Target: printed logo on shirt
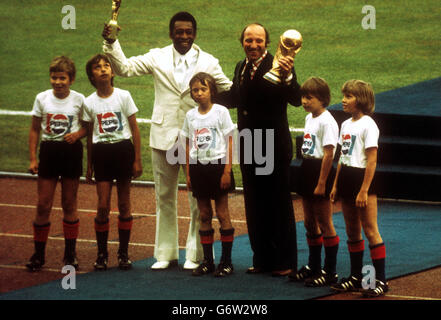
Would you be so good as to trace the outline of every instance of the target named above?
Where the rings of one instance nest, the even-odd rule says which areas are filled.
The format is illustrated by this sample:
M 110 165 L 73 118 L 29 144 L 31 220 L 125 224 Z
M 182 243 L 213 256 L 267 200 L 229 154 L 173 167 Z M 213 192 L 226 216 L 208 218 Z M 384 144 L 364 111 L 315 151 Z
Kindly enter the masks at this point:
M 117 131 L 122 131 L 123 129 L 122 123 L 121 112 L 109 112 L 101 114 L 97 114 L 98 123 L 99 127 L 99 132 L 102 133 L 109 133 Z
M 355 135 L 343 134 L 342 137 L 342 146 L 341 153 L 344 155 L 352 155 L 353 150 L 356 137 Z
M 196 129 L 194 133 L 194 145 L 196 149 L 202 150 L 206 150 L 210 149 L 215 148 L 216 142 L 216 137 L 215 132 L 216 132 L 214 128 L 204 128 L 200 129 Z
M 67 134 L 71 132 L 72 123 L 73 121 L 73 116 L 71 115 L 57 114 L 47 114 L 46 127 L 46 132 L 50 134 L 62 135 Z
M 304 135 L 302 150 L 303 154 L 307 155 L 311 155 L 314 154 L 316 138 L 316 136 L 308 133 Z

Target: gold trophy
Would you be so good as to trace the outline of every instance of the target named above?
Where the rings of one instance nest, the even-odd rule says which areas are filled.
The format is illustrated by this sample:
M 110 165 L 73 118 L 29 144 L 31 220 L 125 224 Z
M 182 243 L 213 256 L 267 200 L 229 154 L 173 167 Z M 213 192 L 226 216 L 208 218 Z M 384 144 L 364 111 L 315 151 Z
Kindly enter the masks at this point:
M 264 78 L 274 84 L 279 84 L 284 81 L 283 77 L 280 72 L 281 68 L 279 64 L 279 57 L 290 56 L 294 58 L 296 54 L 300 51 L 303 42 L 302 35 L 296 30 L 291 29 L 286 31 L 280 36 L 280 40 L 278 46 L 273 62 L 271 70 L 264 75 Z
M 117 19 L 119 12 L 119 10 L 122 0 L 112 0 L 112 14 L 111 19 L 107 25 L 111 28 L 111 32 L 108 37 L 110 39 L 116 40 L 117 38 L 118 31 L 121 29 L 117 23 Z

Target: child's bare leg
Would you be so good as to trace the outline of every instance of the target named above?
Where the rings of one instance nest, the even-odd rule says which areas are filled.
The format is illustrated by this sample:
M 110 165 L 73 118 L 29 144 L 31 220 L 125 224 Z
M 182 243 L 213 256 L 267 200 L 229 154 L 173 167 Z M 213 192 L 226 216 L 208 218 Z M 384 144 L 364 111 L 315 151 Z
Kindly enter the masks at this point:
M 123 181 L 118 180 L 117 183 L 117 187 L 118 203 L 119 213 L 120 217 L 125 218 L 130 218 L 131 216 L 131 211 L 130 190 L 131 180 L 121 180 Z
M 307 232 L 307 234 L 312 235 L 310 236 L 318 235 L 322 233 L 317 222 L 317 218 L 315 215 L 314 207 L 314 203 L 315 199 L 306 197 L 303 197 L 302 200 L 303 209 L 304 213 L 304 225 Z
M 228 205 L 228 194 L 224 194 L 224 195 L 218 197 L 215 202 L 216 212 L 216 214 L 221 226 L 221 229 L 225 230 L 232 229 L 232 225 L 229 212 Z
M 62 186 L 62 206 L 64 214 L 64 220 L 71 222 L 78 220 L 77 205 L 77 193 L 79 185 L 79 179 L 75 178 L 76 179 L 63 178 L 61 182 Z
M 327 238 L 336 236 L 336 232 L 334 226 L 332 216 L 332 205 L 329 199 L 322 198 L 318 198 L 314 204 L 314 210 L 316 218 L 318 222 L 319 227 L 322 232 L 324 237 Z
M 211 230 L 212 230 L 212 222 L 213 212 L 210 199 L 198 199 L 197 201 L 199 210 L 200 212 L 200 219 L 201 221 L 200 230 L 204 231 Z
M 359 208 L 360 212 L 361 221 L 363 228 L 363 230 L 368 240 L 370 245 L 373 246 L 383 242 L 383 241 L 379 232 L 377 220 L 377 195 L 368 195 L 368 203 L 367 207 Z
M 342 202 L 342 209 L 344 217 L 346 228 L 346 232 L 348 237 L 348 241 L 353 242 L 362 240 L 362 233 L 361 235 L 362 228 L 360 215 L 358 210 L 353 201 L 349 200 L 342 199 L 341 204 Z
M 38 177 L 38 197 L 37 212 L 35 220 L 35 224 L 39 225 L 43 225 L 49 223 L 49 219 L 52 206 L 53 202 L 54 195 L 57 183 L 57 178 L 51 179 L 47 179 Z
M 110 211 L 111 192 L 112 188 L 112 182 L 104 181 L 99 181 L 96 185 L 97 190 L 98 202 L 97 215 L 96 220 L 103 222 L 103 221 L 108 220 Z

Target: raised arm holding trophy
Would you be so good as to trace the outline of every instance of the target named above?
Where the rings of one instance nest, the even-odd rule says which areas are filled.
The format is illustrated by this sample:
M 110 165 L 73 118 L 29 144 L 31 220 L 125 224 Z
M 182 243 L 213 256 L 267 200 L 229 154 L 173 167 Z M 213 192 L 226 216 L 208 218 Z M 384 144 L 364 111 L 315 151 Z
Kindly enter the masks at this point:
M 144 101 L 144 104 L 153 103 L 153 111 L 151 115 L 150 146 L 152 150 L 152 166 L 155 183 L 156 203 L 156 230 L 154 256 L 158 262 L 149 267 L 153 270 L 163 270 L 178 265 L 179 252 L 177 218 L 177 192 L 179 171 L 181 167 L 179 163 L 171 163 L 167 161 L 167 151 L 174 148 L 187 111 L 193 108 L 196 102 L 190 97 L 189 81 L 197 72 L 206 72 L 214 77 L 218 91 L 223 91 L 230 88 L 231 82 L 224 74 L 217 59 L 204 51 L 194 43 L 197 32 L 197 24 L 195 19 L 189 12 L 178 12 L 170 20 L 168 33 L 163 35 L 170 37 L 172 43 L 162 48 L 155 48 L 142 55 L 126 58 L 118 39 L 112 35 L 121 1 L 113 1 L 111 22 L 105 25 L 102 35 L 104 39 L 103 51 L 109 58 L 116 75 L 126 77 L 149 75 L 153 77 L 155 92 L 154 102 Z M 199 213 L 196 200 L 189 191 L 190 215 L 190 222 L 186 246 L 184 269 L 196 269 L 203 258 L 203 253 L 199 233 L 200 226 Z M 148 31 L 157 33 L 164 26 L 159 25 L 155 30 Z M 186 172 L 185 164 L 182 169 Z
M 117 23 L 117 20 L 122 0 L 112 0 L 112 12 L 111 19 L 107 25 L 108 26 L 110 27 L 110 33 L 108 36 L 109 39 L 116 40 L 117 38 L 118 31 L 122 29 L 120 27 Z
M 253 255 L 252 266 L 245 271 L 250 274 L 269 272 L 274 276 L 285 276 L 293 270 L 297 270 L 297 256 L 296 227 L 290 189 L 290 165 L 293 154 L 293 148 L 287 115 L 288 103 L 293 106 L 301 106 L 301 94 L 294 66 L 293 53 L 285 48 L 291 46 L 283 41 L 280 45 L 275 58 L 267 49 L 269 42 L 269 34 L 265 27 L 258 23 L 252 23 L 243 29 L 240 39 L 246 57 L 238 62 L 235 69 L 232 88 L 228 91 L 221 93 L 218 97 L 219 103 L 230 108 L 237 108 L 237 120 L 239 132 L 249 132 L 255 144 L 259 142 L 266 150 L 268 158 L 273 160 L 272 171 L 265 174 L 258 174 L 257 170 L 263 166 L 255 160 L 250 161 L 244 156 L 247 151 L 243 143 L 239 144 L 239 158 L 242 177 L 248 234 Z M 267 74 L 273 76 L 269 82 L 265 76 Z M 268 152 L 269 148 L 272 144 L 272 152 Z M 256 132 L 262 132 L 259 136 Z
M 289 56 L 293 58 L 300 50 L 303 42 L 302 35 L 296 30 L 291 29 L 286 31 L 281 35 L 277 50 L 273 61 L 273 65 L 271 70 L 264 75 L 264 79 L 265 79 L 275 84 L 280 84 L 285 79 L 281 73 L 280 58 Z

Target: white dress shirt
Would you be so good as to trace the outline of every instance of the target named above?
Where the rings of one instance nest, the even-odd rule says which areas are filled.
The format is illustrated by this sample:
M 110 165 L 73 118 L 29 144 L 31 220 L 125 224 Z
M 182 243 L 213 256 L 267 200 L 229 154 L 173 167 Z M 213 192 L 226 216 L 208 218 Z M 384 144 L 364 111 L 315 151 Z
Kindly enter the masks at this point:
M 174 75 L 175 79 L 179 85 L 182 90 L 185 90 L 189 84 L 192 75 L 197 62 L 198 56 L 198 52 L 192 47 L 185 55 L 181 55 L 173 46 L 174 68 Z

